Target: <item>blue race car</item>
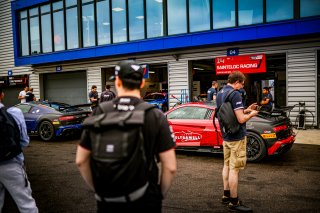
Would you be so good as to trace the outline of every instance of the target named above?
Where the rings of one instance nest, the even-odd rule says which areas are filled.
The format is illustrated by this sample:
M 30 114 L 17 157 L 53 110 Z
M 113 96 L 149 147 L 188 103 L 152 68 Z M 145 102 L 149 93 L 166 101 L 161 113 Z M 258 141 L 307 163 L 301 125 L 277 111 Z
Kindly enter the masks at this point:
M 82 124 L 83 120 L 91 114 L 91 111 L 81 108 L 80 105 L 76 106 L 71 106 L 67 104 L 55 102 L 30 102 L 28 103 L 21 103 L 14 106 L 21 109 L 25 117 L 28 134 L 31 136 L 40 136 L 41 140 L 48 141 L 52 140 L 56 137 L 61 136 L 66 136 L 81 132 L 82 128 Z
M 156 107 L 160 109 L 164 112 L 166 112 L 168 109 L 168 100 L 167 93 L 150 93 L 143 98 L 144 100 L 145 101 L 156 106 Z

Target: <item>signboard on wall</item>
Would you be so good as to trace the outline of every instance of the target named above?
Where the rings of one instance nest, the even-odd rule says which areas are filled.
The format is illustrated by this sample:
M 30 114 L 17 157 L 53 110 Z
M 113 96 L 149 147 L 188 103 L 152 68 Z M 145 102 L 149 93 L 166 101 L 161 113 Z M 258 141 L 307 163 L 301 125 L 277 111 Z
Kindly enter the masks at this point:
M 264 54 L 252 54 L 252 55 L 230 56 L 223 57 L 219 57 L 215 58 L 215 62 L 216 74 L 219 75 L 229 74 L 233 71 L 239 71 L 246 74 L 257 73 L 261 73 L 266 72 L 266 55 Z

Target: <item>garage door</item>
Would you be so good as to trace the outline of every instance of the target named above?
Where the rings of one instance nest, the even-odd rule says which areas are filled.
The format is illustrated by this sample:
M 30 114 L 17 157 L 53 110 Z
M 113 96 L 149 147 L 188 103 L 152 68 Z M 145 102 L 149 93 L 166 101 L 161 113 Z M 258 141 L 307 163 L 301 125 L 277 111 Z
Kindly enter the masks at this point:
M 21 90 L 22 91 L 24 88 L 24 86 L 20 87 L 6 87 L 3 89 L 5 94 L 4 101 L 3 99 L 3 104 L 7 107 L 13 106 L 14 105 L 20 103 L 20 100 L 18 100 L 18 96 Z
M 48 74 L 44 74 L 43 78 L 44 98 L 46 100 L 67 103 L 73 105 L 78 104 L 82 104 L 87 103 L 87 88 L 86 71 L 78 71 L 80 72 L 57 73 Z

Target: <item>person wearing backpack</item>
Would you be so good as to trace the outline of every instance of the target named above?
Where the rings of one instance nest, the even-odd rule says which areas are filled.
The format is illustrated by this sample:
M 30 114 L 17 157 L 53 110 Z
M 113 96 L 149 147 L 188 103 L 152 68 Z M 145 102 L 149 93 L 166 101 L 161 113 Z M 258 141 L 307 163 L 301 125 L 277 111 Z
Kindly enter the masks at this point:
M 99 102 L 100 103 L 107 101 L 113 100 L 116 96 L 116 94 L 112 91 L 110 90 L 111 86 L 108 84 L 106 84 L 105 89 L 106 90 L 102 92 L 100 97 Z
M 115 87 L 117 91 L 118 97 L 111 101 L 101 103 L 91 117 L 84 120 L 84 130 L 77 148 L 76 163 L 84 180 L 89 187 L 95 191 L 95 197 L 97 201 L 97 212 L 156 212 L 160 213 L 162 208 L 162 200 L 166 195 L 173 181 L 176 171 L 176 166 L 175 145 L 174 136 L 166 118 L 160 110 L 142 100 L 140 94 L 145 82 L 143 78 L 143 67 L 130 60 L 125 60 L 120 62 L 115 68 L 115 74 L 110 80 L 115 79 Z M 159 176 L 159 169 L 157 163 L 161 163 L 161 173 Z
M 256 111 L 257 103 L 251 105 L 246 109 L 244 109 L 241 93 L 238 91 L 244 87 L 245 77 L 240 71 L 233 71 L 228 77 L 228 83 L 219 92 L 217 96 L 217 116 L 219 121 L 223 139 L 224 165 L 222 173 L 224 192 L 222 199 L 222 203 L 227 204 L 229 209 L 233 211 L 244 212 L 252 212 L 251 208 L 244 205 L 242 203 L 238 198 L 238 186 L 239 170 L 245 168 L 246 162 L 246 122 L 259 113 Z M 231 113 L 226 104 L 227 102 L 231 102 Z M 229 123 L 234 121 L 238 123 L 236 125 L 224 122 L 227 120 Z M 236 117 L 233 120 L 231 116 Z
M 8 191 L 15 202 L 18 208 L 21 213 L 39 213 L 34 199 L 32 196 L 32 192 L 31 187 L 24 169 L 24 156 L 21 149 L 28 146 L 29 142 L 29 138 L 27 132 L 25 120 L 21 110 L 15 107 L 13 107 L 6 109 L 2 103 L 5 95 L 1 87 L 0 90 L 0 213 L 4 205 L 5 189 Z

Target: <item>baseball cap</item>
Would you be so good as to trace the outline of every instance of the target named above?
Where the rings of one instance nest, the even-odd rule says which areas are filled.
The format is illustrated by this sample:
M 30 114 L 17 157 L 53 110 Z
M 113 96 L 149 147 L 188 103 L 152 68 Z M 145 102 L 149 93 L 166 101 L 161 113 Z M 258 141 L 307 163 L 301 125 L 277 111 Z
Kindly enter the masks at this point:
M 144 72 L 143 68 L 132 60 L 126 60 L 119 62 L 115 67 L 115 74 L 108 79 L 110 80 L 114 80 L 116 76 L 119 76 L 120 79 L 125 79 L 140 80 L 143 78 Z M 138 73 L 139 74 L 134 74 L 134 73 Z

